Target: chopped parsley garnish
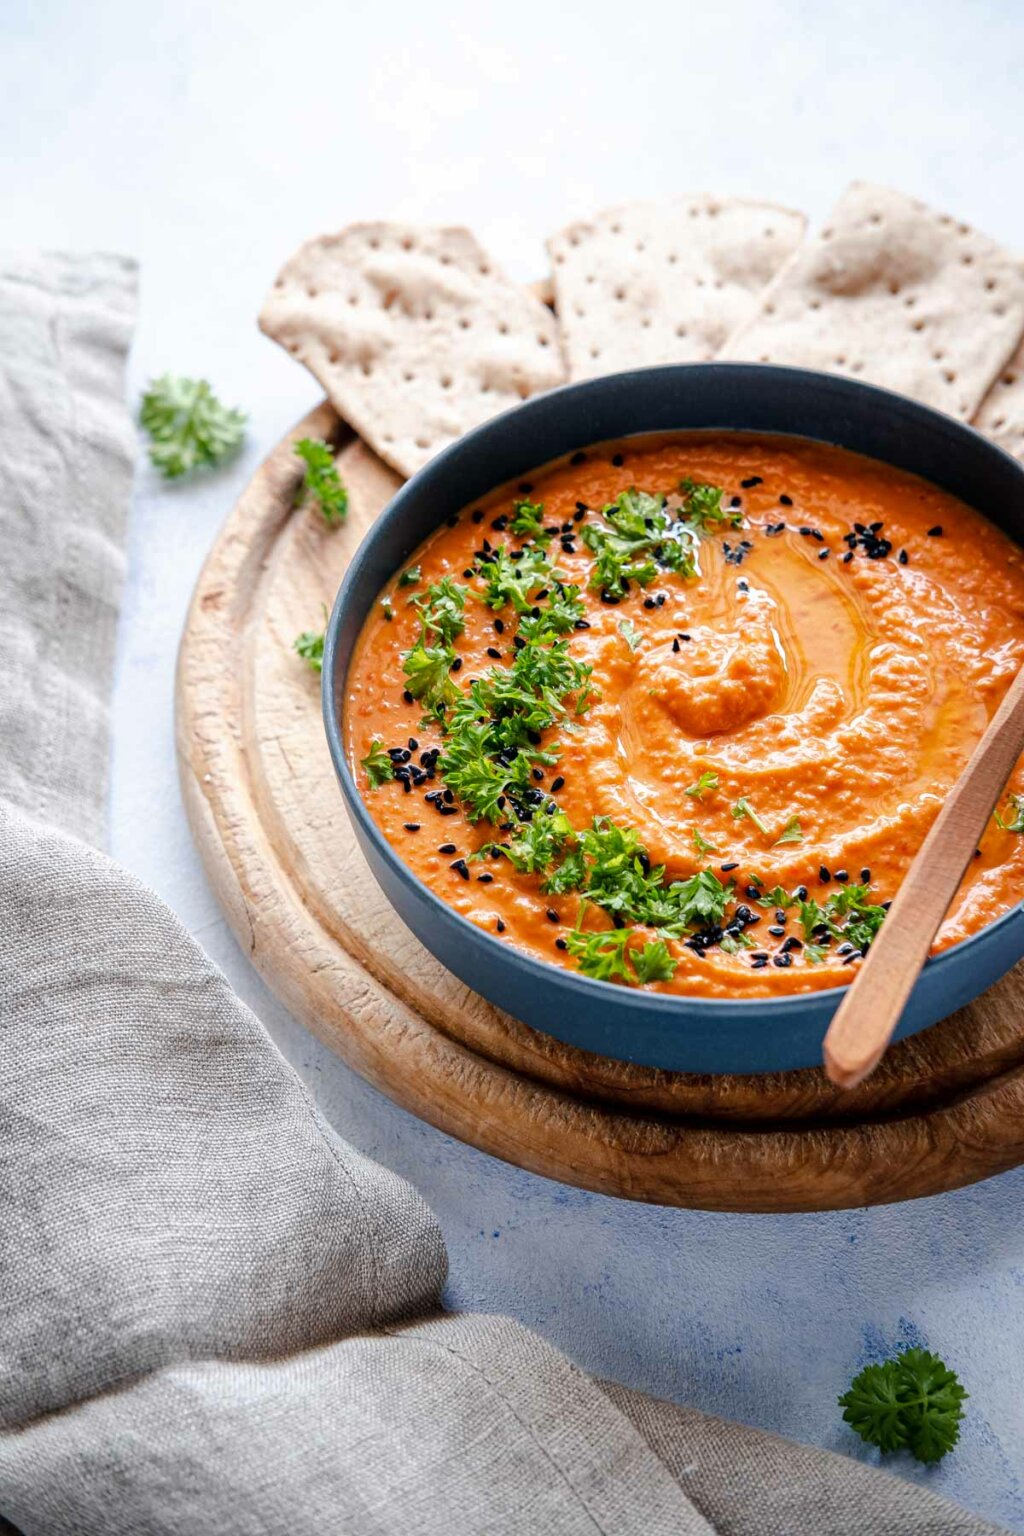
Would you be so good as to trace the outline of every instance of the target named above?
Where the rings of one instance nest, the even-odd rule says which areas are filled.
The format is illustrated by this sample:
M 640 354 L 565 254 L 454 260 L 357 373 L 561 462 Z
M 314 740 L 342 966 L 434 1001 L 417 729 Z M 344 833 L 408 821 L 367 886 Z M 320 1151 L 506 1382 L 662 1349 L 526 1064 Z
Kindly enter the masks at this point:
M 426 645 L 421 638 L 402 659 L 406 690 L 416 699 L 422 702 L 428 710 L 436 715 L 443 713 L 444 708 L 459 697 L 459 690 L 450 676 L 450 669 L 456 654 L 451 647 Z
M 905 1449 L 923 1463 L 935 1463 L 955 1447 L 959 1437 L 964 1400 L 969 1396 L 956 1374 L 937 1356 L 920 1348 L 908 1348 L 894 1358 L 864 1367 L 854 1378 L 848 1391 L 838 1398 L 845 1420 L 866 1443 L 877 1446 L 884 1454 Z
M 831 893 L 823 905 L 813 899 L 799 902 L 799 918 L 807 940 L 823 949 L 830 940 L 851 944 L 854 949 L 863 951 L 868 948 L 885 920 L 886 909 L 873 901 L 868 885 L 846 885 Z
M 718 789 L 719 779 L 716 772 L 712 770 L 703 770 L 696 781 L 683 791 L 686 795 L 697 800 L 702 800 L 705 793 L 709 793 Z
M 619 631 L 631 651 L 635 652 L 641 644 L 642 638 L 630 619 L 623 619 L 618 626 Z
M 339 525 L 345 520 L 348 510 L 348 492 L 339 475 L 330 446 L 324 440 L 304 438 L 295 444 L 294 452 L 304 463 L 304 486 L 317 503 L 325 522 L 329 525 Z
M 150 383 L 142 398 L 140 413 L 141 425 L 151 438 L 149 459 L 166 478 L 177 478 L 201 466 L 212 466 L 221 462 L 237 449 L 243 439 L 247 416 L 241 411 L 224 407 L 215 396 L 209 382 L 166 374 Z
M 706 854 L 719 851 L 714 845 L 704 838 L 698 828 L 694 827 L 692 830 L 692 840 L 697 851 L 702 854 Z
M 648 941 L 642 948 L 632 945 L 633 931 L 629 929 L 613 930 L 596 933 L 575 931 L 567 937 L 568 952 L 577 960 L 580 969 L 584 974 L 599 980 L 612 981 L 618 980 L 630 984 L 672 979 L 677 965 L 662 940 Z
M 395 766 L 389 754 L 384 748 L 381 740 L 375 736 L 372 741 L 368 755 L 359 761 L 366 772 L 370 787 L 377 788 L 394 778 Z
M 422 637 L 425 642 L 448 646 L 465 631 L 464 611 L 466 602 L 467 589 L 457 585 L 450 576 L 446 576 L 437 582 L 430 584 L 422 595 L 413 599 L 412 603 L 419 613 L 422 629 Z
M 708 484 L 698 483 L 688 478 L 680 483 L 679 489 L 683 499 L 682 514 L 702 532 L 712 532 L 724 527 L 738 527 L 742 522 L 742 512 L 723 509 L 721 505 L 723 493 L 721 489 Z
M 544 871 L 562 854 L 574 835 L 570 820 L 562 811 L 551 815 L 535 815 L 531 821 L 520 824 L 506 843 L 487 843 L 470 856 L 471 860 L 481 860 L 496 851 L 505 856 L 518 872 L 530 874 Z M 565 885 L 545 885 L 544 890 L 563 891 L 577 888 L 578 881 Z
M 632 580 L 644 588 L 654 581 L 661 570 L 671 570 L 687 578 L 696 574 L 695 550 L 697 538 L 692 528 L 683 523 L 674 522 L 665 510 L 665 498 L 632 489 L 619 494 L 615 502 L 602 508 L 603 524 L 591 520 L 580 528 L 581 539 L 596 557 L 590 587 L 615 600 L 625 596 Z
M 803 841 L 803 835 L 800 821 L 797 816 L 793 816 L 787 823 L 782 833 L 776 840 L 775 846 L 791 843 L 799 843 Z
M 1008 796 L 1008 808 L 1003 816 L 998 810 L 993 813 L 997 825 L 1003 830 L 1018 833 L 1024 833 L 1024 795 L 1011 792 Z
M 741 819 L 745 817 L 750 820 L 764 836 L 770 835 L 769 829 L 762 819 L 750 805 L 746 798 L 741 797 L 730 810 L 734 819 Z
M 543 504 L 536 504 L 526 500 L 521 500 L 515 503 L 513 515 L 508 524 L 509 530 L 517 535 L 535 538 L 543 533 L 543 521 L 544 509 Z
M 574 630 L 577 623 L 585 617 L 585 607 L 577 586 L 554 581 L 547 601 L 535 614 L 533 610 L 521 617 L 518 630 L 519 637 L 529 643 L 547 640 L 568 634 Z
M 542 549 L 534 543 L 510 554 L 506 546 L 499 546 L 479 560 L 476 569 L 485 582 L 484 603 L 496 610 L 510 603 L 518 614 L 527 614 L 536 602 L 536 594 L 552 583 L 557 575 Z
M 414 585 L 420 581 L 421 577 L 421 568 L 418 564 L 407 568 L 402 571 L 398 578 L 397 585 L 399 588 L 403 588 Z

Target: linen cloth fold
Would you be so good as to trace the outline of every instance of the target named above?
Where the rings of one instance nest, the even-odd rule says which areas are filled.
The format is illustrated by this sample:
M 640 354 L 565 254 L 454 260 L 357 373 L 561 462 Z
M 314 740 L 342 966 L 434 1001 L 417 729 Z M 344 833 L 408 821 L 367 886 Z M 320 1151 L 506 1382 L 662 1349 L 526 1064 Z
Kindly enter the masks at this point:
M 134 268 L 117 257 L 53 257 L 0 263 L 0 1197 L 0 1517 L 26 1536 L 154 1536 L 345 1532 L 347 1536 L 527 1533 L 665 1536 L 881 1535 L 980 1536 L 997 1529 L 916 1488 L 869 1468 L 592 1381 L 551 1347 L 512 1320 L 442 1312 L 445 1257 L 439 1227 L 413 1188 L 353 1150 L 327 1125 L 258 1022 L 159 900 L 91 844 L 102 841 L 110 673 L 131 459 L 122 374 L 134 302 Z

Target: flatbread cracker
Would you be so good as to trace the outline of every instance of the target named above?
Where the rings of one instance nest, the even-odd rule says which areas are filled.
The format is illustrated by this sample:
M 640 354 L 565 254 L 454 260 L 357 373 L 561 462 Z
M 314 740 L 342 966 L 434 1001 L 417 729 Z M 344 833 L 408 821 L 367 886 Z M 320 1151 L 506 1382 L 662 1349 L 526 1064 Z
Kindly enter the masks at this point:
M 974 418 L 973 425 L 1010 453 L 1024 461 L 1024 344 L 1022 344 L 991 387 Z
M 560 231 L 549 240 L 563 349 L 571 378 L 578 379 L 632 368 L 687 361 L 704 361 L 714 356 L 732 331 L 754 312 L 757 296 L 802 240 L 806 222 L 802 214 L 772 205 L 702 194 L 663 202 L 641 202 L 610 209 Z
M 825 227 L 793 256 L 764 292 L 756 316 L 729 339 L 719 356 L 802 366 L 851 375 L 896 390 L 966 421 L 973 416 L 989 387 L 1012 355 L 1024 329 L 1024 272 L 1016 260 L 987 237 L 895 190 L 855 182 L 840 199 Z
M 565 381 L 556 324 L 550 310 L 533 294 L 504 277 L 468 230 L 367 222 L 305 244 L 283 267 L 260 315 L 260 327 L 306 365 L 323 386 L 337 411 L 380 456 L 403 475 L 411 475 L 439 450 L 476 425 L 529 396 Z

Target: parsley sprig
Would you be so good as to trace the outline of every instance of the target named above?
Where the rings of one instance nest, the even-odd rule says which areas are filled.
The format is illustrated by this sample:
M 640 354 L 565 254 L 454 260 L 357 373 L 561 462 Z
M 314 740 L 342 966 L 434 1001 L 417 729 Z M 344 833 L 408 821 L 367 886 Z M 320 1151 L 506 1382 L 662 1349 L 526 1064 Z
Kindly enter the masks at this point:
M 304 463 L 303 483 L 310 496 L 317 504 L 325 522 L 330 526 L 340 525 L 347 516 L 349 499 L 347 489 L 340 477 L 331 448 L 324 440 L 305 438 L 295 443 L 294 452 Z
M 601 522 L 589 521 L 581 527 L 581 539 L 595 557 L 591 587 L 611 599 L 619 600 L 627 594 L 631 581 L 645 588 L 654 581 L 661 570 L 669 570 L 688 578 L 696 574 L 695 554 L 697 537 L 690 524 L 673 520 L 665 510 L 666 497 L 632 489 L 619 494 L 615 501 L 602 509 Z
M 149 459 L 166 478 L 178 478 L 201 466 L 212 466 L 221 462 L 237 449 L 243 439 L 247 416 L 239 410 L 225 408 L 216 397 L 208 381 L 165 374 L 150 383 L 142 398 L 140 413 L 141 425 L 151 438 Z
M 905 1449 L 925 1464 L 937 1462 L 958 1443 L 964 1401 L 969 1396 L 957 1376 L 940 1358 L 922 1348 L 908 1348 L 890 1360 L 866 1366 L 853 1380 L 848 1391 L 838 1398 L 845 1420 L 865 1442 L 877 1446 L 884 1453 Z
M 370 787 L 376 789 L 395 777 L 395 766 L 380 738 L 374 737 L 367 756 L 359 761 L 366 772 Z
M 805 954 L 812 964 L 820 961 L 832 940 L 849 944 L 862 952 L 867 950 L 885 920 L 886 908 L 874 902 L 868 885 L 855 884 L 843 886 L 831 894 L 823 905 L 813 899 L 799 902 L 799 917 L 806 939 Z M 792 898 L 785 902 L 777 905 L 788 905 Z

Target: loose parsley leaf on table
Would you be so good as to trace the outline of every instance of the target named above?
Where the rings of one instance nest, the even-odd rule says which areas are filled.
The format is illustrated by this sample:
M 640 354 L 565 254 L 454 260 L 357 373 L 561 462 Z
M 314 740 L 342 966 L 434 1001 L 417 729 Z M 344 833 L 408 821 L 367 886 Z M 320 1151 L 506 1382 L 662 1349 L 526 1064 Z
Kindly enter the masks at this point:
M 166 374 L 150 383 L 142 399 L 140 411 L 141 425 L 151 438 L 149 459 L 166 478 L 177 478 L 201 466 L 212 466 L 226 459 L 241 443 L 247 418 L 241 411 L 224 407 L 215 396 L 209 383 L 204 379 L 195 380 Z
M 324 628 L 318 631 L 308 630 L 299 635 L 293 642 L 293 648 L 297 654 L 305 660 L 315 672 L 322 673 L 323 657 L 327 616 L 326 605 L 323 609 L 324 621 Z
M 295 444 L 294 452 L 304 463 L 304 485 L 317 504 L 325 522 L 329 525 L 339 525 L 345 520 L 348 510 L 348 492 L 338 473 L 333 453 L 329 445 L 324 440 L 304 438 Z
M 843 1418 L 863 1440 L 886 1453 L 906 1448 L 923 1463 L 935 1463 L 956 1446 L 963 1416 L 962 1402 L 969 1396 L 956 1375 L 936 1355 L 919 1348 L 908 1348 L 890 1360 L 866 1366 L 853 1380 L 850 1389 L 837 1400 L 843 1408 Z

